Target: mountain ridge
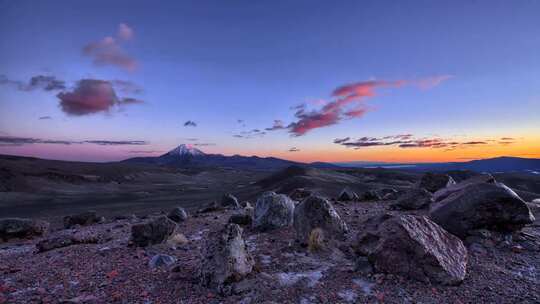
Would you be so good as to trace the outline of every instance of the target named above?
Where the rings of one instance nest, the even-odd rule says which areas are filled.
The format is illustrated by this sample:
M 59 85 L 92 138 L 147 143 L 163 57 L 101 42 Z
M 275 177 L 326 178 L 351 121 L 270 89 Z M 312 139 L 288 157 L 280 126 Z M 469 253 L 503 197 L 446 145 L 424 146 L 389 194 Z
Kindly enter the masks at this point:
M 276 170 L 285 168 L 294 165 L 321 168 L 337 168 L 338 166 L 328 163 L 317 162 L 315 163 L 306 163 L 298 162 L 272 157 L 247 156 L 237 155 L 228 156 L 221 154 L 207 154 L 200 150 L 186 144 L 182 144 L 162 155 L 155 157 L 138 157 L 126 159 L 120 162 L 129 163 L 154 164 L 167 166 L 180 167 L 222 167 L 242 169 L 261 170 Z

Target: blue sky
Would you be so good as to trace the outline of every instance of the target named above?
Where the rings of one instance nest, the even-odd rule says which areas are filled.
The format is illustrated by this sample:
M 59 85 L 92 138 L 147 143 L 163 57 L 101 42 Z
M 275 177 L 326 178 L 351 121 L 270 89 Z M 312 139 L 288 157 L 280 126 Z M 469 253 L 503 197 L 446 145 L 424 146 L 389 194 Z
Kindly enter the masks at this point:
M 146 145 L 115 145 L 99 146 L 34 143 L 16 144 L 5 139 L 0 152 L 62 159 L 111 160 L 141 155 L 156 155 L 192 138 L 206 151 L 214 153 L 271 155 L 299 160 L 389 160 L 412 161 L 451 160 L 507 154 L 522 156 L 539 152 L 538 139 L 540 104 L 540 20 L 540 1 L 339 1 L 279 1 L 265 2 L 243 1 L 175 1 L 152 3 L 145 1 L 40 1 L 0 1 L 0 74 L 11 82 L 0 85 L 0 136 L 8 137 L 78 141 L 88 140 L 145 141 Z M 62 109 L 57 94 L 75 92 L 80 79 L 128 81 L 142 88 L 142 94 L 125 94 L 113 87 L 118 97 L 134 97 L 142 103 L 120 105 L 104 110 L 76 116 Z M 407 81 L 406 85 L 372 88 L 373 96 L 359 96 L 356 102 L 341 109 L 331 124 L 309 129 L 305 134 L 294 134 L 292 124 L 301 120 L 290 107 L 305 103 L 307 119 L 313 120 L 312 114 L 339 97 L 330 96 L 337 87 L 353 83 L 360 89 L 368 81 Z M 84 53 L 85 46 L 102 41 L 110 36 L 120 51 L 137 65 L 133 69 L 117 63 L 95 64 L 93 55 Z M 444 149 L 422 146 L 411 149 L 379 144 L 360 148 L 360 137 L 380 138 L 399 134 L 413 134 L 409 140 L 437 139 L 445 144 Z M 25 83 L 37 75 L 53 76 L 67 84 L 62 90 L 22 90 L 13 83 Z M 241 132 L 272 127 L 274 120 L 281 120 L 284 128 L 248 138 Z M 468 147 L 464 142 L 498 140 L 512 137 L 515 142 Z M 362 116 L 351 118 L 343 114 L 356 105 L 366 110 Z M 425 87 L 417 84 L 438 77 L 448 77 L 439 83 Z M 118 34 L 120 23 L 131 31 L 125 40 Z M 333 143 L 334 139 L 350 137 L 348 146 Z M 196 121 L 197 127 L 183 127 L 187 120 Z M 300 152 L 287 152 L 295 146 Z M 81 157 L 80 150 L 91 151 Z

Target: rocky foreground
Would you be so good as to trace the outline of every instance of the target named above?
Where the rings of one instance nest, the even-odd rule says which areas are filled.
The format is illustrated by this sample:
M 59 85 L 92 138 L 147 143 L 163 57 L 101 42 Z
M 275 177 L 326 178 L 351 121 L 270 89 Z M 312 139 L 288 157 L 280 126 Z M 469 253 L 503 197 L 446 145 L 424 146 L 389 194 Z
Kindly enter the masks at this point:
M 525 202 L 510 189 L 486 174 L 458 183 L 442 174 L 427 174 L 416 187 L 403 192 L 392 189 L 375 189 L 359 194 L 348 189 L 336 194 L 337 199 L 324 198 L 306 189 L 296 189 L 288 195 L 264 192 L 255 203 L 239 202 L 233 195 L 225 195 L 220 201 L 191 214 L 180 208 L 141 218 L 129 215 L 108 219 L 91 212 L 65 217 L 62 229 L 51 229 L 47 222 L 27 219 L 0 219 L 0 265 L 0 303 L 387 303 L 540 303 L 540 244 L 539 201 Z

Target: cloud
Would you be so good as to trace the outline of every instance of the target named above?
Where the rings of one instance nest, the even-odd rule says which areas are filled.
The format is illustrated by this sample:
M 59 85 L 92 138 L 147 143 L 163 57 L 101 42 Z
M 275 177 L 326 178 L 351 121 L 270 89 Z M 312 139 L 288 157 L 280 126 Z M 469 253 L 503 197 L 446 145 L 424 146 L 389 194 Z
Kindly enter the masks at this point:
M 346 142 L 350 140 L 350 137 L 347 137 L 343 138 L 338 138 L 334 139 L 334 141 L 333 142 L 337 144 L 340 144 Z
M 295 147 L 293 147 L 291 148 L 287 151 L 292 152 L 298 152 L 301 150 Z
M 132 28 L 131 28 L 127 25 L 124 23 L 120 23 L 118 29 L 117 36 L 121 39 L 125 41 L 131 40 L 134 36 L 134 32 Z
M 41 88 L 46 91 L 62 90 L 66 88 L 65 83 L 64 81 L 56 79 L 54 76 L 50 76 L 38 75 L 33 77 L 32 77 L 29 82 L 29 87 L 33 89 L 37 88 Z
M 134 31 L 128 26 L 122 23 L 119 26 L 116 38 L 108 36 L 98 41 L 90 43 L 83 47 L 83 54 L 92 58 L 95 65 L 100 66 L 110 65 L 119 67 L 129 71 L 134 71 L 138 65 L 137 61 L 126 53 L 120 42 L 124 42 L 132 39 L 134 35 Z
M 6 75 L 0 75 L 0 85 L 10 85 L 21 91 L 30 91 L 40 89 L 47 91 L 63 90 L 66 88 L 65 81 L 57 79 L 55 76 L 37 75 L 30 78 L 28 82 L 16 80 L 9 79 Z
M 80 143 L 80 142 L 61 140 L 55 140 L 43 139 L 23 137 L 5 136 L 0 136 L 0 144 L 5 145 L 10 145 L 17 146 L 29 144 L 57 144 L 68 145 L 76 143 Z
M 42 120 L 49 120 L 53 118 L 50 116 L 42 116 L 37 119 Z
M 145 154 L 162 153 L 166 151 L 154 150 L 131 150 L 127 152 L 129 153 L 138 154 Z
M 189 120 L 187 121 L 183 124 L 185 128 L 186 127 L 196 127 L 197 125 L 197 123 L 193 121 Z
M 69 115 L 78 116 L 93 114 L 101 112 L 108 112 L 116 106 L 135 104 L 142 103 L 142 101 L 134 98 L 118 98 L 118 97 L 110 81 L 94 79 L 83 79 L 78 81 L 73 91 L 60 92 L 57 96 L 59 98 L 62 111 Z
M 351 140 L 349 137 L 343 138 L 336 138 L 333 142 L 344 146 L 350 148 L 358 149 L 367 147 L 380 146 L 395 146 L 401 148 L 445 148 L 451 150 L 459 148 L 465 148 L 471 146 L 484 145 L 488 145 L 488 140 L 476 141 L 458 141 L 440 138 L 439 137 L 429 138 L 416 138 L 411 134 L 400 134 L 396 135 L 393 135 L 381 137 L 361 137 L 355 140 Z
M 145 141 L 134 141 L 130 140 L 120 141 L 98 140 L 85 140 L 81 141 L 69 140 L 58 140 L 46 139 L 27 137 L 5 136 L 0 136 L 0 145 L 5 145 L 18 146 L 32 144 L 59 144 L 63 145 L 80 144 L 85 144 L 108 145 L 148 145 L 149 143 Z
M 416 86 L 422 88 L 430 88 L 435 86 L 450 78 L 452 76 L 445 75 L 413 80 L 404 80 L 388 81 L 384 80 L 370 81 L 365 81 L 347 84 L 336 88 L 331 94 L 332 100 L 324 104 L 320 109 L 308 110 L 306 103 L 291 108 L 295 111 L 294 115 L 296 120 L 285 127 L 282 122 L 266 129 L 270 131 L 281 129 L 287 129 L 294 136 L 302 136 L 314 129 L 325 127 L 337 124 L 344 120 L 363 117 L 369 110 L 365 103 L 366 99 L 376 96 L 376 90 L 380 88 L 398 88 L 407 85 Z M 317 104 L 324 103 L 318 100 Z
M 243 131 L 238 134 L 233 135 L 233 137 L 237 138 L 241 138 L 248 139 L 256 137 L 261 137 L 265 135 L 267 133 L 264 131 L 262 131 L 258 129 L 253 129 L 249 131 Z
M 143 91 L 142 87 L 130 81 L 122 80 L 115 79 L 110 81 L 117 91 L 118 91 L 125 94 L 141 94 Z
M 117 145 L 147 145 L 148 143 L 149 142 L 136 140 L 134 141 L 131 140 L 127 141 L 118 141 L 100 140 L 87 140 L 83 142 L 92 144 L 109 146 L 112 145 L 116 146 Z
M 274 123 L 272 127 L 268 128 L 267 128 L 264 130 L 270 131 L 282 129 L 283 129 L 287 128 L 285 127 L 282 120 L 274 120 Z
M 214 143 L 196 143 L 192 145 L 197 146 L 202 146 L 200 147 L 207 146 L 216 146 L 216 144 Z
M 121 105 L 138 104 L 144 103 L 144 101 L 135 98 L 127 97 L 128 98 L 123 98 L 118 100 L 118 104 Z

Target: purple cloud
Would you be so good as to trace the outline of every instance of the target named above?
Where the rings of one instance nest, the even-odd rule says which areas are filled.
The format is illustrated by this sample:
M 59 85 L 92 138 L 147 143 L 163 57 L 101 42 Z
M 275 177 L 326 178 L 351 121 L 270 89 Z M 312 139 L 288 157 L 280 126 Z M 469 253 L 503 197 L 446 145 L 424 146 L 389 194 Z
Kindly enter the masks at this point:
M 69 115 L 78 116 L 93 114 L 101 112 L 108 112 L 116 106 L 142 103 L 142 101 L 137 99 L 127 97 L 119 99 L 110 81 L 92 79 L 83 79 L 78 81 L 73 91 L 63 92 L 59 93 L 57 96 L 60 100 L 60 106 L 63 112 Z

